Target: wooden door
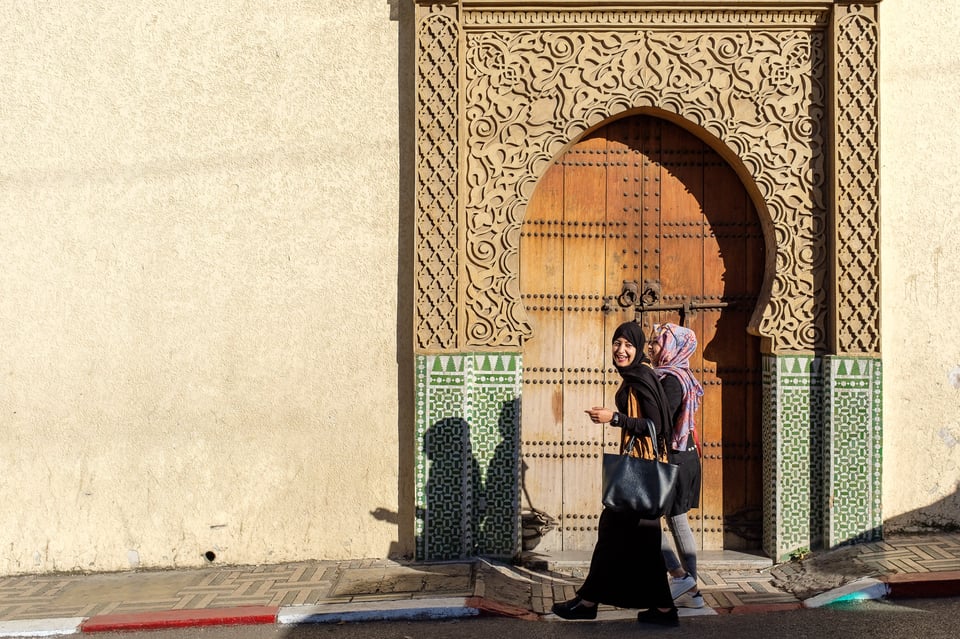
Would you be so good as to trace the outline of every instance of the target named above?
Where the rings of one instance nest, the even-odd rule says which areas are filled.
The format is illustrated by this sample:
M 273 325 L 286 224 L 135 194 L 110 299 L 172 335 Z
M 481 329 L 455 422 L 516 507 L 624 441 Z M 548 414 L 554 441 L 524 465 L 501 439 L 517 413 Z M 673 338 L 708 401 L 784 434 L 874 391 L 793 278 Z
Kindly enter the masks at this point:
M 610 361 L 609 343 L 616 325 L 636 318 L 648 329 L 657 322 L 681 322 L 696 331 L 700 346 L 692 364 L 706 391 L 697 419 L 703 454 L 703 489 L 700 509 L 690 512 L 691 526 L 703 549 L 759 549 L 761 542 L 760 350 L 758 340 L 745 332 L 762 280 L 764 241 L 754 207 L 736 174 L 713 150 L 679 126 L 651 116 L 635 116 L 611 123 L 575 144 L 542 178 L 528 206 L 522 232 L 520 282 L 522 297 L 533 322 L 533 336 L 523 345 L 524 379 L 522 402 L 523 507 L 547 514 L 558 524 L 538 541 L 535 552 L 593 549 L 599 512 L 601 452 L 618 450 L 620 430 L 591 424 L 583 410 L 594 405 L 612 406 L 620 380 Z M 675 308 L 640 312 L 620 295 L 625 281 L 658 293 L 654 306 Z

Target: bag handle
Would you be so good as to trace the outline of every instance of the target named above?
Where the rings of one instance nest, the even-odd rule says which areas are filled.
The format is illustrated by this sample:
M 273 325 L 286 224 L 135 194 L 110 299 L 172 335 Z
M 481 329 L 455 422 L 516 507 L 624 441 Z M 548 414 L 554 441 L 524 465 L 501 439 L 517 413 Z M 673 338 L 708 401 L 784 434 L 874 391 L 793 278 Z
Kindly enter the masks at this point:
M 659 460 L 660 458 L 654 424 L 649 418 L 640 418 L 641 422 L 646 425 L 652 444 L 653 453 L 654 459 Z M 624 449 L 624 454 L 629 454 L 639 443 L 637 440 L 639 436 L 638 434 L 631 434 Z M 640 449 L 637 454 L 641 454 Z
M 696 450 L 700 453 L 701 447 L 699 439 L 697 432 L 696 425 L 694 424 L 691 430 L 692 437 L 694 441 L 694 446 Z

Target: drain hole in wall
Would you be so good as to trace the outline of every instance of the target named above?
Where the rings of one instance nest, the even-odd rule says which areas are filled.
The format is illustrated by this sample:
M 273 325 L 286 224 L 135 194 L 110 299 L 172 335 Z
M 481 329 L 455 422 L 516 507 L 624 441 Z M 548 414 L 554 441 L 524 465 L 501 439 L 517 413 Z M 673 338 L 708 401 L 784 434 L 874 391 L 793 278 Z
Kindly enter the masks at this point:
M 204 556 L 206 560 L 212 563 L 216 558 L 216 554 L 212 551 L 208 551 L 204 553 Z

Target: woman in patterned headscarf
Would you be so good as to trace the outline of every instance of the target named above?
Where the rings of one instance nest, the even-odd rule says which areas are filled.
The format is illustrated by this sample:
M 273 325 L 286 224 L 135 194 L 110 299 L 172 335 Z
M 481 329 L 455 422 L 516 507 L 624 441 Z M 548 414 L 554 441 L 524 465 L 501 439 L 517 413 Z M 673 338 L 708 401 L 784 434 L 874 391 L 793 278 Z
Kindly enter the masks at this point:
M 676 549 L 676 554 L 665 536 L 661 543 L 666 566 L 672 577 L 670 581 L 671 591 L 677 606 L 699 608 L 705 604 L 697 588 L 697 562 L 696 545 L 687 516 L 688 511 L 699 506 L 701 475 L 697 436 L 694 418 L 700 406 L 704 390 L 690 368 L 690 360 L 697 348 L 696 334 L 690 329 L 668 323 L 655 326 L 653 336 L 648 346 L 648 351 L 667 398 L 669 421 L 673 426 L 668 455 L 669 462 L 679 465 L 679 473 L 672 507 L 665 515 Z
M 661 546 L 660 520 L 644 520 L 635 512 L 618 512 L 605 507 L 598 522 L 598 537 L 592 556 L 589 573 L 574 599 L 553 605 L 553 612 L 563 619 L 596 619 L 598 602 L 622 608 L 642 608 L 637 621 L 667 626 L 678 625 L 678 613 L 673 603 Z M 645 337 L 639 323 L 627 322 L 617 328 L 612 339 L 613 362 L 623 380 L 615 396 L 617 411 L 598 406 L 585 411 L 594 423 L 619 426 L 628 439 L 630 434 L 647 435 L 646 418 L 651 420 L 658 435 L 661 450 L 668 444 L 671 432 L 663 390 L 656 374 L 644 351 Z

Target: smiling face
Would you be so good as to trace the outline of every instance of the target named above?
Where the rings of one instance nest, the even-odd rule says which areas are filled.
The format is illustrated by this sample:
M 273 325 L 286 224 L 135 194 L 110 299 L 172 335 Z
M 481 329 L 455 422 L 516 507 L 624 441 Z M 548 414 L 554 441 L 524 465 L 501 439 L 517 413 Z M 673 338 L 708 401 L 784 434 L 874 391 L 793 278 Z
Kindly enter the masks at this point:
M 637 347 L 624 337 L 620 337 L 612 342 L 612 347 L 613 361 L 617 367 L 625 367 L 631 364 L 636 356 L 637 352 Z

